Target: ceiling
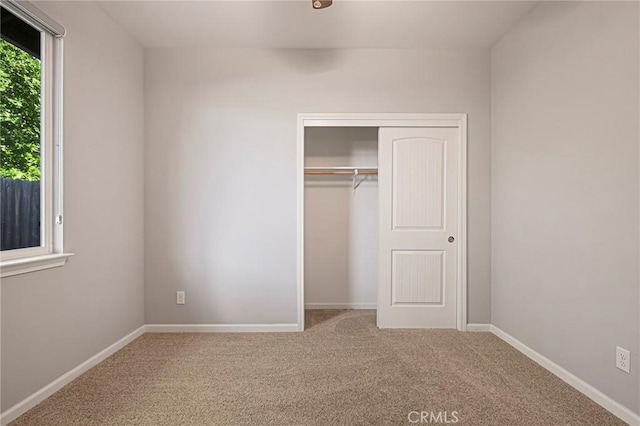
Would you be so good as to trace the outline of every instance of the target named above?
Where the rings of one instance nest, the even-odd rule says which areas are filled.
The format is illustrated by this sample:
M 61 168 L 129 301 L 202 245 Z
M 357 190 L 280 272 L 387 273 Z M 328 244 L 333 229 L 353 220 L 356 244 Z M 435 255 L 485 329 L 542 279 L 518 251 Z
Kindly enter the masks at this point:
M 310 0 L 266 1 L 140 1 L 106 1 L 98 2 L 106 12 L 127 29 L 146 48 L 194 47 L 229 48 L 420 48 L 443 49 L 483 49 L 492 47 L 510 28 L 534 7 L 536 2 L 520 1 L 370 1 L 336 0 L 329 9 L 313 10 Z

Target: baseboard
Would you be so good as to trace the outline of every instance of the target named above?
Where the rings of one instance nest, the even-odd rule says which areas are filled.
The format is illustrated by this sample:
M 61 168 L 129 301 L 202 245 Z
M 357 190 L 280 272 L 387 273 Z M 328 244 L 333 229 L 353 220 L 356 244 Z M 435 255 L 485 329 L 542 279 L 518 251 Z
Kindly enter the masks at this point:
M 471 332 L 491 332 L 491 329 L 492 325 L 490 324 L 474 323 L 467 324 L 466 331 Z
M 325 309 L 329 310 L 334 309 L 343 309 L 350 310 L 348 309 L 359 310 L 373 310 L 377 309 L 377 303 L 305 303 L 305 309 L 311 310 L 318 309 Z
M 299 331 L 298 324 L 291 324 L 147 324 L 145 328 L 146 332 L 155 333 L 171 333 L 180 332 L 203 333 L 235 333 L 258 332 L 295 332 Z
M 491 332 L 498 337 L 546 369 L 591 399 L 598 404 L 630 425 L 635 426 L 640 425 L 640 416 L 631 410 L 617 402 L 594 387 L 568 371 L 507 333 L 495 326 L 491 325 Z
M 0 414 L 0 424 L 4 426 L 11 422 L 74 380 L 78 377 L 104 360 L 140 336 L 145 333 L 145 326 L 142 326 L 101 351 L 39 390 L 13 406 Z

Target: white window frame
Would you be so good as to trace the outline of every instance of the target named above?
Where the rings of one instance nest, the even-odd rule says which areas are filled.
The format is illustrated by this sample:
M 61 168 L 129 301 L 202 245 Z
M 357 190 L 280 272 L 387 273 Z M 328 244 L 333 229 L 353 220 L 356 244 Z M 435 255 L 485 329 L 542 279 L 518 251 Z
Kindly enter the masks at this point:
M 63 79 L 63 39 L 65 32 L 64 28 L 29 3 L 21 1 L 1 0 L 0 5 L 33 27 L 41 32 L 41 103 L 41 245 L 37 247 L 0 251 L 0 278 L 56 267 L 63 266 L 73 253 L 65 253 L 63 247 L 63 106 L 63 93 L 62 89 Z

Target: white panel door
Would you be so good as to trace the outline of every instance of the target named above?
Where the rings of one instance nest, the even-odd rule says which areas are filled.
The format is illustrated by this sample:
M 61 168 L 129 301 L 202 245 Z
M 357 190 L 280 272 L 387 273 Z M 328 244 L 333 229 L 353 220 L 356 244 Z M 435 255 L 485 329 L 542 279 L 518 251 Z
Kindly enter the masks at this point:
M 379 128 L 379 278 L 377 323 L 379 328 L 456 328 L 456 293 L 458 196 L 457 167 L 459 143 L 459 128 L 419 128 Z

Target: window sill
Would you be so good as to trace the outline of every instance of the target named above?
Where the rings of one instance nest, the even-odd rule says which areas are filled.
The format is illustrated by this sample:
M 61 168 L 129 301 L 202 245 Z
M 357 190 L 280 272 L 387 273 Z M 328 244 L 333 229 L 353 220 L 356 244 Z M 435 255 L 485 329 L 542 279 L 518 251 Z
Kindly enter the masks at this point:
M 5 278 L 11 276 L 33 272 L 63 266 L 66 262 L 68 258 L 74 255 L 74 253 L 54 253 L 51 254 L 26 258 L 8 260 L 0 262 L 0 277 Z

